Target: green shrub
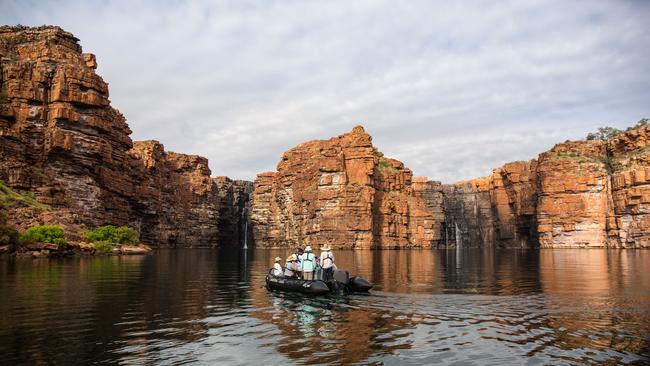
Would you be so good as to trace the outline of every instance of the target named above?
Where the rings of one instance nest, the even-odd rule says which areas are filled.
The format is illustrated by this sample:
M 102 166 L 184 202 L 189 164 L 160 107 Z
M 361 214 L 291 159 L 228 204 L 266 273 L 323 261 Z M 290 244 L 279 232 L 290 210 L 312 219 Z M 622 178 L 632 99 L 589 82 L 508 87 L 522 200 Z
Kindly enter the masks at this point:
M 64 237 L 64 233 L 63 229 L 59 226 L 53 225 L 45 225 L 41 226 L 35 226 L 30 228 L 21 234 L 19 240 L 23 243 L 31 243 L 36 242 L 51 243 L 56 244 L 60 246 L 65 246 L 66 242 Z
M 108 253 L 112 252 L 116 245 L 108 241 L 95 241 L 97 242 L 93 242 L 93 246 L 97 251 L 101 252 Z
M 126 226 L 117 227 L 112 225 L 106 225 L 94 229 L 88 232 L 87 238 L 90 242 L 94 243 L 103 241 L 116 244 L 120 244 L 139 245 L 139 234 L 137 230 Z

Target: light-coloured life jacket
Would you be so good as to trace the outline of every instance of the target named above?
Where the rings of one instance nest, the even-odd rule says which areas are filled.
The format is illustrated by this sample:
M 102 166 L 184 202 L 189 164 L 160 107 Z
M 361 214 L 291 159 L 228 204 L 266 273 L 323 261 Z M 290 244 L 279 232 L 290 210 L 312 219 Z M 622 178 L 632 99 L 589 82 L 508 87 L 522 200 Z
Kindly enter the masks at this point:
M 321 252 L 320 261 L 320 263 L 323 269 L 327 269 L 332 267 L 334 264 L 334 257 L 331 251 L 323 251 L 325 252 Z
M 294 270 L 295 266 L 294 266 L 293 262 L 286 262 L 285 265 L 284 275 L 285 277 L 289 277 L 294 276 Z
M 283 273 L 282 268 L 280 264 L 276 262 L 274 265 L 273 275 L 278 277 L 282 276 Z
M 301 260 L 300 264 L 301 266 L 301 270 L 304 272 L 313 272 L 315 268 L 316 262 L 315 264 L 315 259 L 316 259 L 314 254 L 310 252 L 307 252 L 300 256 Z

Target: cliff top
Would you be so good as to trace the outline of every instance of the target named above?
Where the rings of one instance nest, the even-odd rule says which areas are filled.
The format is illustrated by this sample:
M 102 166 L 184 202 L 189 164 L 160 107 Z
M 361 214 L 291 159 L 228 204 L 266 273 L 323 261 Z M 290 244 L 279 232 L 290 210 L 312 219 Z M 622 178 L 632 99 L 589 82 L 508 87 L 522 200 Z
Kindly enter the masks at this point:
M 11 58 L 40 58 L 35 56 L 50 56 L 64 60 L 71 59 L 65 56 L 63 52 L 55 55 L 47 54 L 29 54 L 25 52 L 25 46 L 29 44 L 42 43 L 48 46 L 40 48 L 61 48 L 74 54 L 81 54 L 82 49 L 79 43 L 79 39 L 70 33 L 57 26 L 50 26 L 46 25 L 37 27 L 28 27 L 19 25 L 15 26 L 10 26 L 6 25 L 0 27 L 0 56 Z

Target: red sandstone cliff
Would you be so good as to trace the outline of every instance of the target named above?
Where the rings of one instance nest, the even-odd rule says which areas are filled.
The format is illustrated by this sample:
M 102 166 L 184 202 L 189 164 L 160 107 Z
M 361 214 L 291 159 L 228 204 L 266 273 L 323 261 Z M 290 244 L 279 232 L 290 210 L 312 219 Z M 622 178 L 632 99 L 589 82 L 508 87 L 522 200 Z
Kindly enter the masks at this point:
M 446 224 L 458 229 L 449 231 L 449 241 L 454 245 L 480 246 L 555 247 L 627 247 L 631 248 L 650 247 L 650 150 L 648 146 L 650 127 L 627 131 L 610 141 L 577 141 L 558 144 L 552 149 L 539 155 L 537 160 L 507 164 L 493 172 L 492 176 L 445 186 L 446 214 Z
M 220 197 L 219 182 L 211 177 L 207 159 L 197 156 L 165 152 L 163 146 L 156 141 L 132 142 L 129 136 L 131 132 L 124 117 L 110 105 L 107 84 L 95 73 L 96 63 L 94 55 L 83 53 L 76 38 L 58 27 L 14 28 L 0 26 L 0 180 L 13 189 L 34 196 L 38 205 L 14 205 L 6 214 L 9 224 L 22 228 L 39 223 L 58 223 L 68 227 L 72 236 L 85 228 L 107 224 L 134 226 L 141 230 L 142 241 L 157 246 L 215 246 L 221 238 L 225 242 L 231 238 L 219 236 L 219 220 L 231 220 L 220 216 L 219 212 L 232 213 L 226 209 L 231 204 L 239 219 L 239 204 Z
M 349 133 L 324 141 L 310 141 L 285 152 L 276 172 L 260 173 L 252 189 L 250 182 L 211 177 L 206 158 L 167 152 L 157 141 L 133 142 L 125 118 L 109 104 L 107 84 L 94 71 L 97 65 L 93 54 L 83 54 L 76 38 L 57 27 L 23 28 L 0 27 L 0 181 L 28 197 L 8 205 L 0 200 L 0 208 L 10 224 L 22 228 L 39 223 L 59 223 L 68 227 L 71 236 L 89 227 L 106 224 L 128 225 L 140 228 L 144 242 L 157 246 L 239 245 L 247 222 L 257 246 L 317 245 L 329 243 L 337 247 L 380 248 L 477 246 L 492 247 L 650 247 L 650 149 L 648 145 L 649 127 L 628 131 L 610 141 L 581 141 L 561 143 L 532 161 L 505 164 L 488 177 L 447 185 L 417 177 L 399 161 L 385 157 L 373 147 L 371 137 L 359 126 Z
M 259 174 L 253 192 L 252 215 L 254 238 L 259 246 L 292 246 L 300 244 L 320 245 L 326 243 L 339 247 L 368 248 L 439 247 L 650 247 L 650 149 L 648 145 L 650 127 L 627 131 L 611 141 L 587 141 L 565 142 L 542 154 L 535 160 L 505 164 L 488 177 L 444 185 L 413 175 L 400 161 L 386 158 L 372 146 L 371 137 L 360 127 L 356 127 L 352 132 L 326 141 L 313 141 L 297 146 L 284 154 L 277 171 Z
M 349 133 L 324 141 L 311 141 L 300 145 L 286 152 L 277 167 L 277 172 L 260 173 L 255 182 L 251 218 L 255 243 L 259 246 L 294 246 L 305 244 L 318 246 L 328 243 L 336 247 L 365 248 L 379 247 L 386 248 L 399 248 L 415 246 L 428 246 L 439 237 L 433 211 L 429 209 L 423 191 L 426 183 L 419 179 L 414 185 L 411 171 L 398 161 L 386 158 L 373 147 L 371 138 L 360 125 Z

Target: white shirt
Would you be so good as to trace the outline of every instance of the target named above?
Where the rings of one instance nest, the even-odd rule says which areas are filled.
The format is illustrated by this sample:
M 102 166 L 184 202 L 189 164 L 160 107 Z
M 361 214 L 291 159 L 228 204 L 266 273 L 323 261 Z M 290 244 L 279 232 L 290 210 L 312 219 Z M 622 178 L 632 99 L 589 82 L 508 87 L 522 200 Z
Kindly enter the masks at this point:
M 334 263 L 334 257 L 332 252 L 330 251 L 323 251 L 325 252 L 321 252 L 320 259 L 320 263 L 322 268 L 324 269 L 328 269 L 332 267 Z
M 276 262 L 274 265 L 273 270 L 273 275 L 276 276 L 282 276 L 283 272 L 282 268 L 280 264 Z
M 294 275 L 294 272 L 295 266 L 293 262 L 286 262 L 285 265 L 284 275 L 287 277 L 290 277 Z

